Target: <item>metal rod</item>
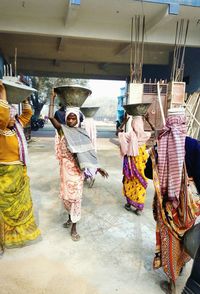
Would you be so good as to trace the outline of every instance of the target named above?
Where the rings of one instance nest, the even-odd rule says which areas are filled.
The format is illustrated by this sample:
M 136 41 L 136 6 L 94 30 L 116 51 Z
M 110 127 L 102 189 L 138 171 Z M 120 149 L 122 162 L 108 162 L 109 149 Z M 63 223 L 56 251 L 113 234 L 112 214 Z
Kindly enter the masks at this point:
M 177 20 L 176 26 L 175 41 L 173 56 L 173 62 L 171 76 L 171 80 L 174 80 L 175 72 L 176 57 L 177 43 L 178 28 L 178 22 Z
M 10 64 L 10 76 L 12 76 L 12 64 Z
M 135 15 L 135 42 L 134 40 L 135 44 L 134 61 L 134 71 L 135 75 L 134 76 L 134 80 L 136 78 L 137 66 L 137 36 L 136 38 L 137 32 L 137 28 L 136 30 L 137 26 L 137 20 Z
M 17 74 L 17 48 L 15 48 L 15 52 L 14 61 L 15 75 L 16 78 Z
M 143 16 L 142 23 L 142 36 L 141 51 L 140 66 L 140 76 L 139 78 L 141 83 L 142 77 L 143 62 L 144 52 L 144 41 L 145 25 L 145 16 Z
M 158 81 L 157 83 L 157 88 L 158 100 L 160 108 L 162 120 L 163 122 L 164 127 L 165 125 L 165 117 L 163 108 L 161 99 L 160 90 L 160 85 Z
M 182 41 L 183 29 L 184 24 L 184 20 L 182 19 L 181 18 L 180 27 L 179 33 L 178 44 L 177 60 L 175 75 L 175 81 L 179 81 L 178 80 L 180 73 L 180 62 L 181 52 L 182 44 L 181 46 Z
M 185 33 L 185 35 L 184 42 L 182 55 L 180 67 L 182 72 L 181 73 L 181 80 L 183 80 L 184 66 L 184 61 L 185 53 L 186 43 L 188 32 L 189 24 L 189 20 L 187 20 L 186 28 Z
M 133 64 L 133 17 L 131 20 L 131 45 L 130 60 L 130 81 L 132 84 L 134 71 Z

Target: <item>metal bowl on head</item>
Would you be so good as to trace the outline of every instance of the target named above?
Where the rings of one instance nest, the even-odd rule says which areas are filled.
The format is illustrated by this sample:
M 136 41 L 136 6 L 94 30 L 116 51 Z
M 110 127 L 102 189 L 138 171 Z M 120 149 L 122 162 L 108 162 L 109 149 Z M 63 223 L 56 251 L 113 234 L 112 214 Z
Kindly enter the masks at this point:
M 17 78 L 13 78 L 12 80 L 10 79 L 1 79 L 1 81 L 5 87 L 7 96 L 7 101 L 12 104 L 18 104 L 22 102 L 34 92 L 37 92 L 37 90 L 28 86 L 27 86 L 20 82 Z
M 92 118 L 96 113 L 100 107 L 81 107 L 80 109 L 84 116 L 90 118 Z
M 148 109 L 151 104 L 152 103 L 138 103 L 136 104 L 131 104 L 123 105 L 124 108 L 129 115 L 134 116 L 144 116 L 147 112 Z
M 62 85 L 64 86 L 55 87 L 54 90 L 58 97 L 61 103 L 67 106 L 81 107 L 89 95 L 91 95 L 92 91 L 89 89 L 85 87 L 78 85 Z

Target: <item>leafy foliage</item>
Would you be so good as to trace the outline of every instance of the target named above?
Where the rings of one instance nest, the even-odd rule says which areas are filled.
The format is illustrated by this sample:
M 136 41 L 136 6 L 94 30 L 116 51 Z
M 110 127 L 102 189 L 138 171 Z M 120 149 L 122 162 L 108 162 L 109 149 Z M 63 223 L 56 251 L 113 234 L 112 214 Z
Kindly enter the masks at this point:
M 87 86 L 87 80 L 77 79 L 61 78 L 41 77 L 31 77 L 32 83 L 32 87 L 38 90 L 38 92 L 32 94 L 30 98 L 31 104 L 34 111 L 34 115 L 35 119 L 38 119 L 40 115 L 42 109 L 44 105 L 50 98 L 51 92 L 53 88 L 59 86 L 59 85 L 76 84 L 84 86 Z

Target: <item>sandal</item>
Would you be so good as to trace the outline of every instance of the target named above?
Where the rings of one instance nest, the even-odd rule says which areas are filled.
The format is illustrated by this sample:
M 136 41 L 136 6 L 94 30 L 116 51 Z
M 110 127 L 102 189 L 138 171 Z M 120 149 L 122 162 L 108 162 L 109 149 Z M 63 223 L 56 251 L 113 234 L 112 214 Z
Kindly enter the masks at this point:
M 126 203 L 124 207 L 127 211 L 131 211 L 131 207 L 130 204 Z
M 137 216 L 140 216 L 141 214 L 141 210 L 137 209 L 134 211 Z
M 74 241 L 79 241 L 80 239 L 80 235 L 77 233 L 72 233 L 71 235 L 71 239 Z
M 4 253 L 4 249 L 3 245 L 0 245 L 0 257 L 2 257 Z
M 161 281 L 160 284 L 160 286 L 163 292 L 167 294 L 172 294 L 172 290 L 171 289 L 170 283 L 166 281 Z
M 94 178 L 92 179 L 91 179 L 89 184 L 89 188 L 92 188 L 94 184 L 95 180 Z
M 70 220 L 69 220 L 63 224 L 64 229 L 65 228 L 69 228 L 72 224 L 72 221 Z

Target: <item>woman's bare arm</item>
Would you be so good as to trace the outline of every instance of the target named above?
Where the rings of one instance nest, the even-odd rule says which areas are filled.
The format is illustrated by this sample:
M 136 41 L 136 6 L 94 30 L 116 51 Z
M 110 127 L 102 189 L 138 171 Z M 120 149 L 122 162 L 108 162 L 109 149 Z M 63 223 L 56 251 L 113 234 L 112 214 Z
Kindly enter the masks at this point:
M 144 115 L 144 118 L 146 121 L 150 126 L 153 131 L 155 131 L 155 127 L 154 126 L 150 121 L 149 117 L 149 113 L 146 113 L 145 117 Z
M 130 117 L 129 118 L 126 112 L 123 120 L 121 124 L 117 129 L 116 131 L 116 135 L 117 137 L 119 132 L 123 132 L 124 131 L 123 128 L 126 124 L 128 121 Z
M 61 129 L 61 125 L 56 119 L 55 117 L 54 119 L 54 103 L 56 95 L 56 94 L 53 90 L 50 98 L 49 113 L 48 117 L 54 127 L 59 131 Z

